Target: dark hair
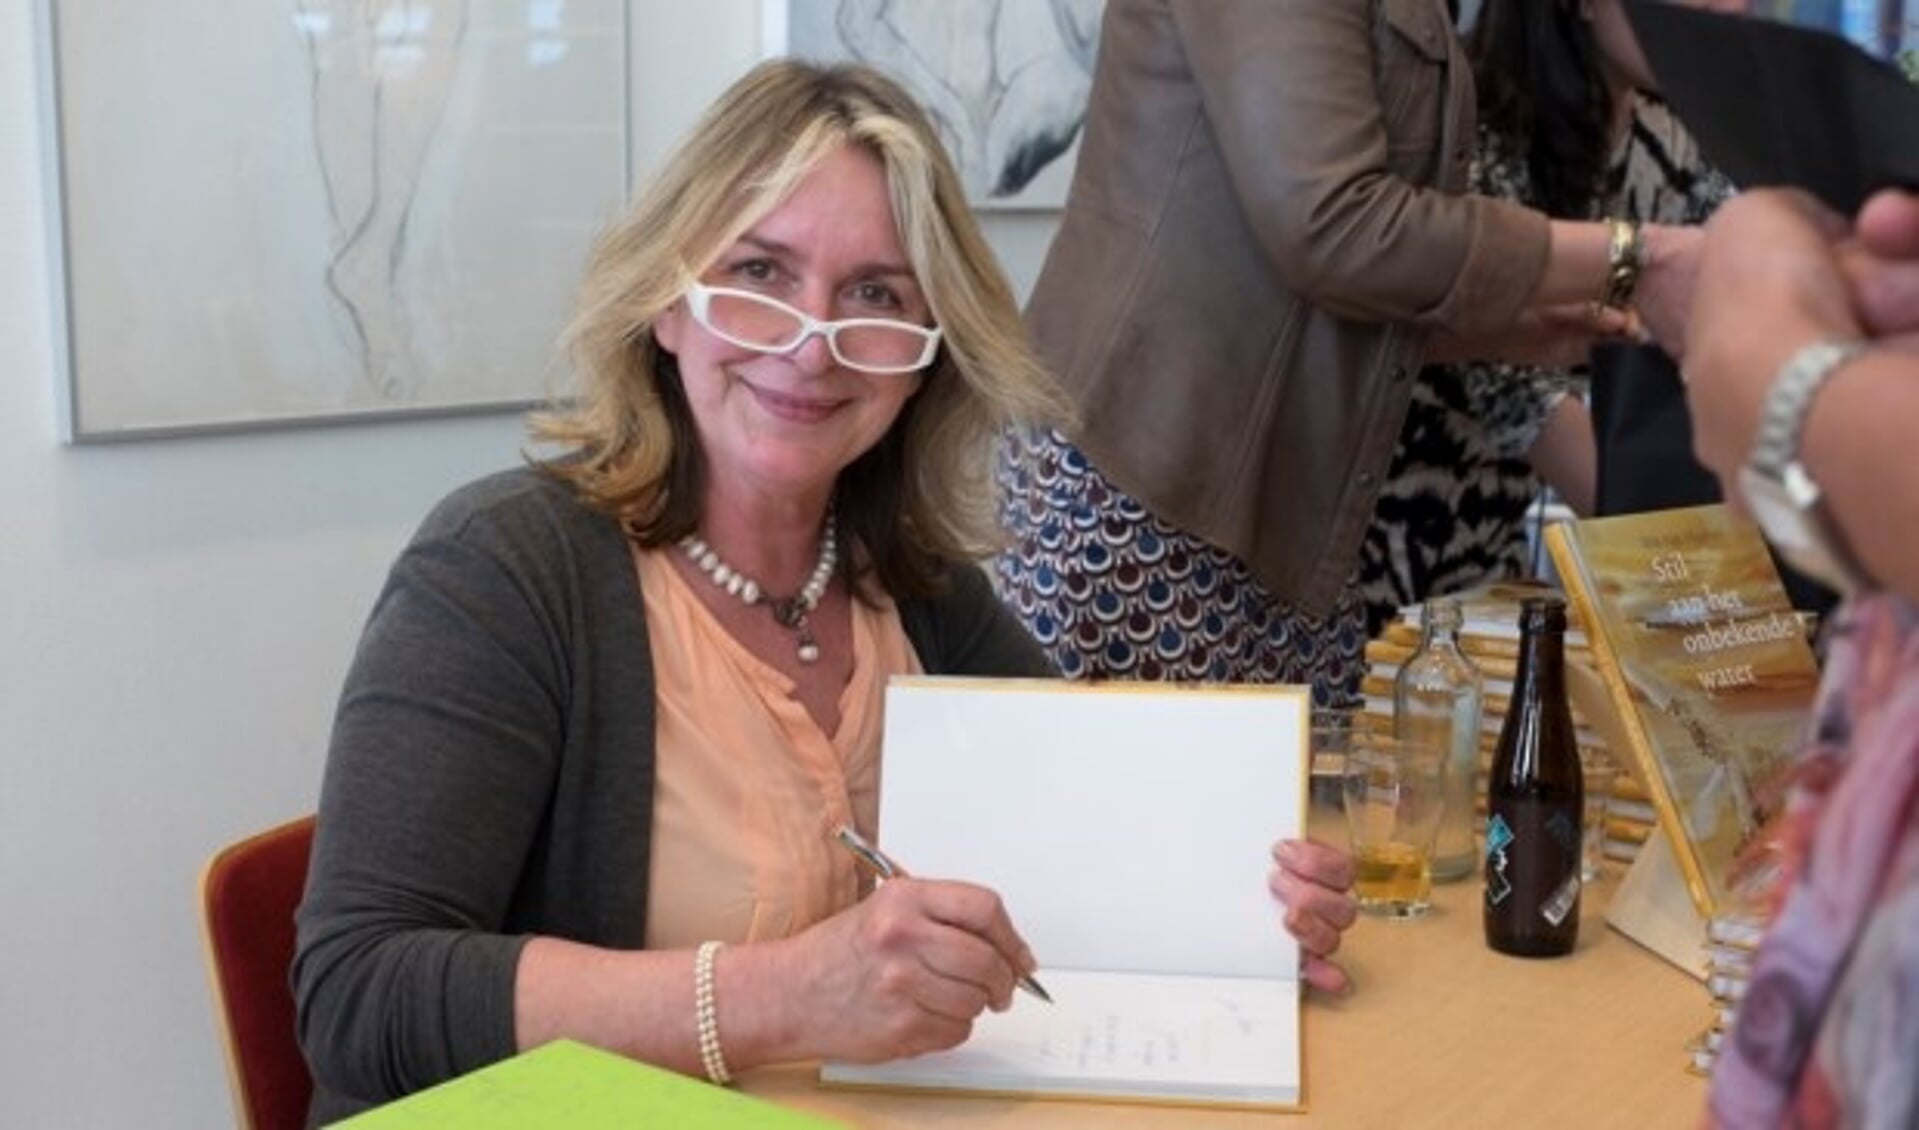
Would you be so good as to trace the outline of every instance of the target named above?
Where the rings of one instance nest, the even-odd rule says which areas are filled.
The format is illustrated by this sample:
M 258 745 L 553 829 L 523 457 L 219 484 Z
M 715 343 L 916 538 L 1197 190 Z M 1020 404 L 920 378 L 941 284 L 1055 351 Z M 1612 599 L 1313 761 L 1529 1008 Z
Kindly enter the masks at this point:
M 1586 218 L 1602 192 L 1610 154 L 1609 133 L 1611 97 L 1601 69 L 1599 50 L 1590 20 L 1580 15 L 1574 0 L 1484 0 L 1468 45 L 1478 94 L 1480 122 L 1513 152 L 1522 153 L 1542 210 L 1558 218 Z

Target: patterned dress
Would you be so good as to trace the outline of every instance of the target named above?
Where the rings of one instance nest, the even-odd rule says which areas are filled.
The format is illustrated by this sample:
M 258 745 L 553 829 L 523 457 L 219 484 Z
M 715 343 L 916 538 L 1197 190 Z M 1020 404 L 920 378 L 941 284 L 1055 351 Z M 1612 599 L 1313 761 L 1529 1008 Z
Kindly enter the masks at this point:
M 1412 404 L 1363 549 L 1357 582 L 1366 608 L 1368 635 L 1375 634 L 1400 606 L 1490 580 L 1530 574 L 1525 516 L 1541 489 L 1526 457 L 1551 411 L 1563 396 L 1584 394 L 1585 369 L 1555 370 L 1487 362 L 1425 368 L 1415 385 Z M 1669 224 L 1701 224 L 1732 190 L 1725 178 L 1703 162 L 1696 145 L 1661 101 L 1638 95 L 1628 129 L 1611 161 L 1607 193 L 1591 213 Z M 1483 130 L 1472 179 L 1475 191 L 1538 205 L 1523 155 L 1509 152 L 1495 135 Z
M 1290 609 L 1271 596 L 1236 557 L 1159 519 L 1109 481 L 1057 431 L 1009 434 L 999 465 L 1003 523 L 1016 540 L 995 562 L 1000 594 L 1068 678 L 1311 684 L 1318 704 L 1327 705 L 1357 682 L 1364 639 L 1357 595 L 1348 590 L 1332 616 L 1322 620 Z
M 1898 595 L 1880 593 L 1854 600 L 1835 615 L 1812 736 L 1796 768 L 1785 808 L 1777 911 L 1759 949 L 1730 1039 L 1713 1068 L 1711 1117 L 1718 1127 L 1840 1127 L 1905 1128 L 1919 1126 L 1919 608 Z

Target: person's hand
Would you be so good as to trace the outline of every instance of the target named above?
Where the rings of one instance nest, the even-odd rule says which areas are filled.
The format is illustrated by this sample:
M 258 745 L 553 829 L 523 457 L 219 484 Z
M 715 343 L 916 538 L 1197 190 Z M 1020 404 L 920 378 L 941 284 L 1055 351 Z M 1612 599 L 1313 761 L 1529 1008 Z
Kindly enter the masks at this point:
M 1439 330 L 1429 338 L 1424 360 L 1429 363 L 1496 361 L 1510 364 L 1562 369 L 1585 363 L 1592 346 L 1599 341 L 1636 336 L 1637 326 L 1632 314 L 1584 302 L 1528 309 L 1503 329 L 1465 338 Z
M 1343 932 L 1356 920 L 1357 904 L 1351 892 L 1355 869 L 1349 854 L 1313 840 L 1282 840 L 1272 847 L 1274 865 L 1269 877 L 1269 891 L 1286 907 L 1285 928 L 1299 941 L 1303 956 L 1302 974 L 1309 984 L 1325 992 L 1344 993 L 1353 985 L 1346 971 L 1329 959 L 1339 948 Z
M 1684 342 L 1689 309 L 1694 299 L 1705 239 L 1704 231 L 1696 226 L 1650 225 L 1642 227 L 1643 262 L 1633 301 L 1634 309 L 1646 334 L 1669 352 L 1677 353 Z
M 869 898 L 792 938 L 796 961 L 788 982 L 798 997 L 797 1022 L 810 1028 L 797 1042 L 811 1054 L 860 1062 L 875 1062 L 952 1047 L 968 1038 L 973 1020 L 986 1008 L 1008 1008 L 1017 975 L 1034 970 L 1034 957 L 1011 924 L 997 895 L 985 888 L 965 883 L 902 878 L 885 881 Z
M 1723 205 L 1710 221 L 1681 362 L 1693 424 L 1695 451 L 1701 462 L 1718 474 L 1730 500 L 1740 497 L 1736 477 L 1752 448 L 1764 397 L 1780 366 L 1799 348 L 1817 340 L 1851 340 L 1864 336 L 1841 265 L 1839 242 L 1849 235 L 1846 222 L 1804 193 L 1791 190 L 1749 190 Z
M 1856 312 L 1868 332 L 1882 337 L 1880 344 L 1913 350 L 1919 342 L 1919 193 L 1889 189 L 1872 197 L 1858 215 L 1853 240 L 1842 250 L 1841 259 L 1851 287 Z

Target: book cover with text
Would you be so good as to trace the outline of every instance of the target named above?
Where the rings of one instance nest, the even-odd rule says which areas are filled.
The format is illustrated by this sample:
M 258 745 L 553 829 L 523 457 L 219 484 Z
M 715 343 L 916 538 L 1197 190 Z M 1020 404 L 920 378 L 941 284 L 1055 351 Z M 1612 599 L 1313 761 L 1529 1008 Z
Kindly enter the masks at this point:
M 1557 524 L 1548 531 L 1548 545 L 1618 713 L 1629 749 L 1618 755 L 1635 758 L 1696 906 L 1707 917 L 1739 904 L 1733 884 L 1740 856 L 1773 815 L 1774 786 L 1799 747 L 1820 675 L 1801 620 L 1793 610 L 1756 526 L 1719 505 Z

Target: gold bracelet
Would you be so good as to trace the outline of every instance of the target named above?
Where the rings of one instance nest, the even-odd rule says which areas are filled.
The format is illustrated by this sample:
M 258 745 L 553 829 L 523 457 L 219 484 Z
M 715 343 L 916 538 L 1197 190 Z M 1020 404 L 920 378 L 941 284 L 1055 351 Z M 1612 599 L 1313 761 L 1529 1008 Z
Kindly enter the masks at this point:
M 699 1051 L 706 1074 L 715 1085 L 726 1085 L 732 1080 L 724 1058 L 718 1033 L 713 970 L 715 956 L 725 945 L 719 941 L 706 941 L 697 948 L 694 965 L 696 1023 Z
M 1607 220 L 1609 234 L 1607 275 L 1598 303 L 1602 307 L 1622 311 L 1630 309 L 1644 263 L 1644 239 L 1640 226 L 1636 221 L 1621 219 Z

